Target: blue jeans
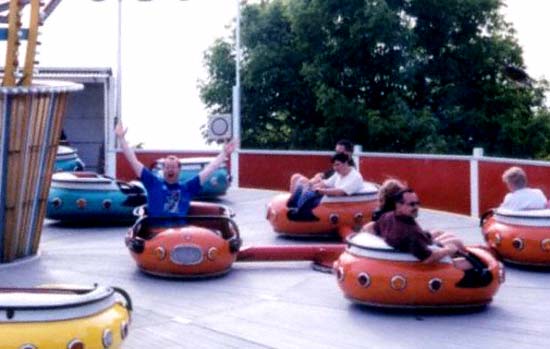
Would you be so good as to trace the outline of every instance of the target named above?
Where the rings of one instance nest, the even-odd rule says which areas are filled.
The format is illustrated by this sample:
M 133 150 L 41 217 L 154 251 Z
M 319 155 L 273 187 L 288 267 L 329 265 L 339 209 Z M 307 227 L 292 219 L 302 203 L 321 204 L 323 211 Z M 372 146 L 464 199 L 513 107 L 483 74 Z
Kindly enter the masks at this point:
M 319 204 L 323 196 L 314 191 L 307 189 L 302 186 L 298 186 L 295 191 L 288 200 L 287 205 L 290 208 L 289 213 L 289 219 L 294 220 L 318 220 L 318 218 L 313 215 L 312 210 L 319 205 Z

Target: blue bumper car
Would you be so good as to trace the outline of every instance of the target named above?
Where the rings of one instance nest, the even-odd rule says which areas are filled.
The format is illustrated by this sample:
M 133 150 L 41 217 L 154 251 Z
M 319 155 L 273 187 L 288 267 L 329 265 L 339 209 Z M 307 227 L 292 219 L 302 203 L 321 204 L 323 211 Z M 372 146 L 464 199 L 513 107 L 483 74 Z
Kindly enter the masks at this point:
M 147 199 L 146 193 L 141 183 L 136 181 L 128 182 L 119 181 L 96 173 L 88 172 L 60 172 L 53 175 L 48 200 L 46 217 L 55 220 L 73 222 L 94 222 L 98 223 L 124 221 L 123 222 L 136 220 L 133 214 L 135 208 L 146 203 Z
M 60 145 L 58 148 L 54 168 L 54 172 L 71 171 L 84 171 L 84 163 L 79 157 L 76 149 L 71 147 L 67 146 Z

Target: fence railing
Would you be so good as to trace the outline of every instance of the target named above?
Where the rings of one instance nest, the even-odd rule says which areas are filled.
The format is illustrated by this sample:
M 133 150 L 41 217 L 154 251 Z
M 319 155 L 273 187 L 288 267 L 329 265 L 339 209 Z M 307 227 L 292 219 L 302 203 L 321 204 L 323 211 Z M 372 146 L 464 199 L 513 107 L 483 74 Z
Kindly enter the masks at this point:
M 507 190 L 501 179 L 502 172 L 510 166 L 521 166 L 527 173 L 530 186 L 541 188 L 546 194 L 550 194 L 550 162 L 507 158 L 485 157 L 481 149 L 476 148 L 471 156 L 457 155 L 413 154 L 359 152 L 355 154 L 359 169 L 365 179 L 380 183 L 388 178 L 396 178 L 404 181 L 418 193 L 425 207 L 478 217 L 482 213 L 500 203 Z M 294 173 L 302 173 L 307 176 L 311 176 L 318 172 L 326 170 L 330 165 L 329 158 L 332 152 L 326 151 L 242 150 L 239 154 L 239 166 L 238 171 L 240 187 L 279 190 L 288 190 L 289 178 Z M 137 155 L 146 165 L 150 165 L 155 159 L 171 154 L 184 157 L 215 155 L 212 151 L 199 152 L 181 151 L 173 152 L 140 150 Z M 117 153 L 117 177 L 128 179 L 135 178 L 121 154 Z

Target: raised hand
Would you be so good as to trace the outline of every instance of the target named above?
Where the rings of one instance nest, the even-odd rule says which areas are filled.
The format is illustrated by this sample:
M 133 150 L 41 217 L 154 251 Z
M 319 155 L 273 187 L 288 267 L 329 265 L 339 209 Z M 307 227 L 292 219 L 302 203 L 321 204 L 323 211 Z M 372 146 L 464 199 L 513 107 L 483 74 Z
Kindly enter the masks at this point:
M 127 132 L 127 128 L 124 128 L 124 127 L 121 121 L 120 121 L 116 124 L 115 129 L 115 135 L 120 138 L 124 138 Z
M 239 139 L 233 139 L 224 145 L 223 150 L 224 154 L 227 156 L 231 155 L 231 154 L 236 148 L 238 144 Z

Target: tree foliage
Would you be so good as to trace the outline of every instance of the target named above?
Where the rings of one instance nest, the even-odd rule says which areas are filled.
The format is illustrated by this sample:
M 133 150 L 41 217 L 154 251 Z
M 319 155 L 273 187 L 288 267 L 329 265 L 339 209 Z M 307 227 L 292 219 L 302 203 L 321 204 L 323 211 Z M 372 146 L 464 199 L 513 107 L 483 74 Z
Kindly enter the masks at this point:
M 544 93 L 549 90 L 546 81 L 514 81 L 506 72 L 507 67 L 524 68 L 522 53 L 510 24 L 505 21 L 499 11 L 502 0 L 273 0 L 244 6 L 242 13 L 242 142 L 245 147 L 296 149 L 331 148 L 339 138 L 349 138 L 371 151 L 471 153 L 472 147 L 484 147 L 489 154 L 528 157 L 543 157 L 550 153 L 550 113 L 544 106 Z M 210 77 L 200 85 L 202 99 L 212 111 L 229 111 L 231 107 L 231 86 L 235 83 L 233 41 L 217 40 L 204 56 Z

